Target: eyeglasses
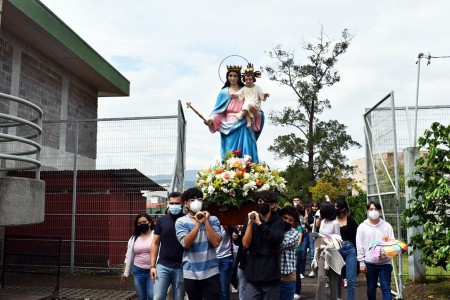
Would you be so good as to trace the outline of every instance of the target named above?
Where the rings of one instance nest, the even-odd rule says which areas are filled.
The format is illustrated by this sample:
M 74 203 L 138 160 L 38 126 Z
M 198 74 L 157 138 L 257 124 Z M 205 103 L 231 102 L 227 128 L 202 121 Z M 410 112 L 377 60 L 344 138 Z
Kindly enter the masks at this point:
M 187 200 L 192 201 L 197 200 L 202 202 L 203 200 L 203 198 L 192 198 Z

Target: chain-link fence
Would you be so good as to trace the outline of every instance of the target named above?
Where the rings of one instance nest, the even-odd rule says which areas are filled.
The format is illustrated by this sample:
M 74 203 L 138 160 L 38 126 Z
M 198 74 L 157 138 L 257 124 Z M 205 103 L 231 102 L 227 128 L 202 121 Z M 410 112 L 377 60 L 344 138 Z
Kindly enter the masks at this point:
M 367 175 L 367 189 L 368 201 L 375 200 L 381 203 L 385 220 L 393 226 L 397 238 L 406 240 L 406 228 L 401 228 L 400 215 L 405 207 L 405 182 L 403 150 L 414 145 L 414 127 L 416 111 L 415 107 L 395 107 L 394 96 L 393 92 L 382 99 L 378 104 L 367 110 L 364 115 Z M 423 106 L 417 108 L 417 136 L 421 136 L 424 131 L 429 128 L 433 122 L 439 122 L 447 124 L 450 116 L 450 106 Z M 400 256 L 398 261 L 399 267 L 399 275 L 407 275 L 402 273 L 402 261 Z M 433 274 L 427 273 L 427 275 L 441 275 L 445 273 L 434 270 Z
M 41 156 L 41 178 L 46 184 L 46 211 L 44 223 L 31 226 L 10 227 L 6 228 L 6 234 L 62 237 L 61 266 L 99 268 L 120 267 L 124 259 L 127 242 L 134 230 L 134 217 L 140 213 L 151 212 L 151 206 L 165 208 L 168 191 L 184 191 L 185 150 L 185 131 L 186 125 L 180 101 L 177 115 L 169 116 L 132 118 L 85 120 L 44 121 L 43 130 L 44 135 Z M 18 171 L 7 175 L 30 177 L 34 175 L 29 171 Z

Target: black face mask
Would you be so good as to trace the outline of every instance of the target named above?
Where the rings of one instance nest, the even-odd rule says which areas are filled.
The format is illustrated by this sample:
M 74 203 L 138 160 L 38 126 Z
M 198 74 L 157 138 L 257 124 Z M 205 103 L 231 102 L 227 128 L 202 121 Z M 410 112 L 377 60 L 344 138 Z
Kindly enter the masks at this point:
M 146 233 L 150 228 L 150 225 L 148 224 L 139 224 L 138 227 L 138 232 L 142 233 Z
M 258 212 L 262 215 L 265 215 L 270 212 L 270 204 L 268 203 L 260 203 L 262 204 L 258 204 L 257 208 Z
M 284 230 L 285 232 L 289 231 L 292 227 L 292 224 L 284 221 Z

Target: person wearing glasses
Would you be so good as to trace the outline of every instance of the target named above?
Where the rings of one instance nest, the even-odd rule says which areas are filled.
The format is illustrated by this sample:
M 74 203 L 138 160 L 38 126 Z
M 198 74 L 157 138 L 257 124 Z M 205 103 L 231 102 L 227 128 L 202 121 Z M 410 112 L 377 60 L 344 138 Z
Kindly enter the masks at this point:
M 221 286 L 219 274 L 219 262 L 217 258 L 215 248 L 218 247 L 222 239 L 222 235 L 219 221 L 217 217 L 213 216 L 207 211 L 202 211 L 203 198 L 203 194 L 199 188 L 191 188 L 182 193 L 182 199 L 184 206 L 187 210 L 187 214 L 177 219 L 175 223 L 175 229 L 177 238 L 184 249 L 182 264 L 185 290 L 190 300 L 216 300 L 220 298 L 220 294 Z
M 247 264 L 244 271 L 247 280 L 246 293 L 245 299 L 278 299 L 280 295 L 280 276 L 281 272 L 280 259 L 280 246 L 284 239 L 285 227 L 285 223 L 281 217 L 271 211 L 276 207 L 277 197 L 276 192 L 270 191 L 259 191 L 256 195 L 258 205 L 257 210 L 250 212 L 244 222 L 242 243 L 244 248 L 248 250 L 247 257 Z

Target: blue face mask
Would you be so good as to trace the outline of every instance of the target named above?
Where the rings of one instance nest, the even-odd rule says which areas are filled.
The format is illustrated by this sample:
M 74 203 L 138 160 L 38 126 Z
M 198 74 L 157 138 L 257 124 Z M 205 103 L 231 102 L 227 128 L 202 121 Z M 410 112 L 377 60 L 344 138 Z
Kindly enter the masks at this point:
M 169 204 L 169 210 L 172 215 L 179 215 L 177 214 L 181 213 L 182 209 L 182 205 L 180 204 Z

